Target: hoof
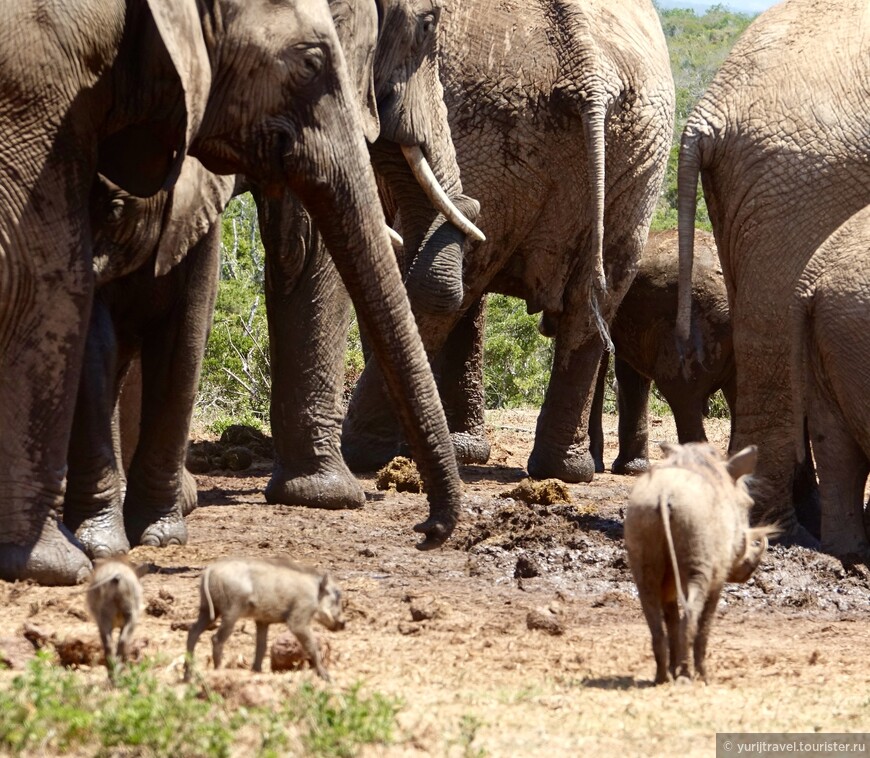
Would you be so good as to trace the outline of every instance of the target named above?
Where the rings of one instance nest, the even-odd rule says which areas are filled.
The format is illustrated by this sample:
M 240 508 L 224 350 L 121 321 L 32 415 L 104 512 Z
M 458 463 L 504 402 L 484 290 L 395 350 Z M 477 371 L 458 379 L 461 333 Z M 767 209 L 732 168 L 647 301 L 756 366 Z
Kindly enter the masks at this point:
M 82 546 L 68 530 L 53 517 L 48 517 L 42 526 L 35 542 L 26 545 L 5 543 L 0 543 L 0 578 L 7 581 L 32 580 L 42 585 L 64 586 L 80 584 L 88 580 L 91 574 L 92 565 Z
M 591 456 L 587 450 L 582 450 L 572 447 L 564 457 L 557 459 L 553 455 L 547 456 L 540 452 L 536 444 L 528 461 L 527 468 L 530 477 L 537 479 L 557 478 L 567 483 L 586 483 L 592 481 L 594 473 L 594 464 Z
M 279 467 L 273 474 L 265 490 L 265 500 L 270 504 L 298 505 L 318 509 L 332 510 L 353 509 L 362 507 L 365 502 L 365 492 L 353 475 L 346 469 L 342 472 L 328 472 L 306 476 L 290 477 Z
M 628 460 L 618 457 L 612 465 L 611 472 L 618 475 L 628 475 L 633 476 L 645 473 L 649 468 L 649 461 L 645 458 L 639 457 Z
M 491 447 L 489 442 L 484 435 L 464 432 L 451 433 L 457 463 L 464 465 L 482 465 L 487 463 L 490 457 Z

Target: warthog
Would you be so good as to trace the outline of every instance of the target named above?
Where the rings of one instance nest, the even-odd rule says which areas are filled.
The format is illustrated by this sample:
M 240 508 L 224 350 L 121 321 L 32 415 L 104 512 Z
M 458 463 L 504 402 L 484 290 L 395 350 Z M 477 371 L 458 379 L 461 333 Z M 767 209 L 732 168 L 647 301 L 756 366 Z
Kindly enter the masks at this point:
M 97 559 L 86 597 L 88 607 L 99 628 L 107 668 L 111 677 L 114 675 L 116 660 L 127 661 L 127 646 L 144 607 L 143 592 L 139 578 L 149 571 L 147 565 L 134 567 L 124 558 Z M 112 651 L 112 637 L 115 628 L 120 628 L 116 651 Z
M 309 628 L 313 618 L 332 631 L 343 629 L 345 624 L 342 614 L 341 591 L 329 574 L 280 558 L 258 559 L 223 559 L 208 566 L 202 575 L 199 616 L 189 631 L 184 677 L 187 681 L 190 677 L 194 649 L 200 636 L 218 617 L 222 617 L 221 625 L 213 639 L 213 661 L 216 669 L 221 665 L 224 645 L 239 618 L 253 618 L 256 623 L 256 649 L 252 669 L 260 672 L 266 650 L 269 624 L 284 622 L 295 636 L 318 675 L 327 681 L 331 678 L 322 663 L 317 644 Z
M 706 681 L 705 654 L 712 618 L 725 582 L 746 582 L 758 565 L 768 544 L 767 537 L 777 530 L 767 526 L 749 528 L 749 510 L 753 504 L 742 478 L 754 473 L 758 449 L 751 445 L 724 461 L 711 444 L 691 443 L 685 445 L 661 444 L 667 457 L 639 478 L 631 494 L 625 516 L 624 533 L 627 552 L 643 610 L 651 632 L 657 684 L 667 682 L 670 677 L 690 679 L 689 650 L 693 649 L 696 674 Z M 681 620 L 678 604 L 684 611 Z

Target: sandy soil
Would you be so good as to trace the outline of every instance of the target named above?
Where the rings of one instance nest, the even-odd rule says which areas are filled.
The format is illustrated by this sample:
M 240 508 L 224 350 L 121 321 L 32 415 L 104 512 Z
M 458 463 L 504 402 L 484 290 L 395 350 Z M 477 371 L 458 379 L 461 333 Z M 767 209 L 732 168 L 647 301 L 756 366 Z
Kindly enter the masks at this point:
M 655 662 L 622 545 L 622 511 L 632 480 L 605 473 L 589 485 L 570 485 L 572 504 L 533 507 L 500 496 L 520 480 L 533 439 L 534 412 L 495 412 L 488 418 L 494 451 L 489 465 L 462 468 L 468 503 L 455 537 L 438 552 L 418 553 L 411 527 L 425 516 L 424 495 L 376 491 L 372 478 L 363 479 L 369 502 L 358 511 L 326 512 L 263 503 L 270 462 L 259 458 L 251 469 L 227 476 L 198 475 L 201 506 L 189 517 L 190 545 L 166 549 L 136 548 L 131 557 L 155 568 L 143 581 L 149 609 L 136 635 L 163 666 L 162 676 L 175 681 L 189 623 L 197 616 L 199 574 L 209 562 L 224 555 L 282 554 L 331 569 L 345 589 L 348 627 L 341 633 L 320 632 L 331 644 L 331 672 L 339 688 L 363 680 L 365 688 L 403 698 L 397 743 L 367 750 L 369 755 L 713 755 L 716 731 L 870 731 L 870 663 L 867 656 L 870 586 L 865 576 L 845 571 L 837 561 L 806 550 L 774 548 L 749 584 L 727 586 L 712 631 L 709 656 L 710 685 L 652 687 Z M 0 646 L 20 638 L 25 621 L 57 634 L 96 637 L 79 589 L 1 584 Z M 240 623 L 226 647 L 227 670 L 215 673 L 209 666 L 209 632 L 197 647 L 197 663 L 207 681 L 237 704 L 315 678 L 306 672 L 250 674 L 254 626 Z M 670 419 L 655 419 L 651 436 L 657 440 L 677 440 Z M 615 417 L 605 421 L 607 464 L 616 455 Z M 710 423 L 710 438 L 723 449 L 728 435 L 725 424 Z

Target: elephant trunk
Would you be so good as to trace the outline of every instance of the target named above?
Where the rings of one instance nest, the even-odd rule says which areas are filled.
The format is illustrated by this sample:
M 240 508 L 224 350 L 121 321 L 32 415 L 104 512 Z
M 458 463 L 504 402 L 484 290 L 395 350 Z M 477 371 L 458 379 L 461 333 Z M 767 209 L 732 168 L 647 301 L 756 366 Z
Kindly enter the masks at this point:
M 353 144 L 319 144 L 317 131 L 305 142 L 315 163 L 326 155 L 334 156 L 329 171 L 329 182 L 298 180 L 294 189 L 313 217 L 366 330 L 404 427 L 405 433 L 425 483 L 430 505 L 430 519 L 414 528 L 426 535 L 421 548 L 437 547 L 450 535 L 458 518 L 461 484 L 445 417 L 384 223 L 374 176 L 360 129 L 355 124 L 340 124 L 335 128 L 319 130 L 322 135 L 346 134 Z M 323 165 L 316 170 L 301 172 L 303 176 L 321 176 Z M 348 110 L 335 109 L 332 114 L 345 114 Z

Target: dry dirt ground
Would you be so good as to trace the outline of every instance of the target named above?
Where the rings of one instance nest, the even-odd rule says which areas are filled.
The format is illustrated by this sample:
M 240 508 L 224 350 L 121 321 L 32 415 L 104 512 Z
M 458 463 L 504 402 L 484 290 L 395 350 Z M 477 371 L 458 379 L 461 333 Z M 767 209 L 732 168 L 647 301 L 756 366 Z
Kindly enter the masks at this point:
M 197 616 L 199 574 L 209 562 L 224 555 L 282 554 L 330 569 L 344 587 L 348 625 L 342 633 L 319 632 L 331 645 L 331 673 L 340 689 L 362 680 L 365 689 L 402 698 L 396 744 L 367 748 L 364 755 L 510 756 L 639 755 L 714 755 L 716 731 L 870 731 L 870 660 L 867 655 L 870 588 L 866 579 L 827 557 L 806 550 L 774 548 L 749 584 L 727 586 L 712 631 L 709 656 L 710 685 L 652 687 L 654 668 L 649 639 L 623 550 L 621 514 L 632 480 L 605 473 L 590 484 L 570 485 L 571 505 L 531 506 L 500 496 L 521 479 L 533 436 L 534 412 L 494 412 L 489 419 L 493 450 L 490 465 L 462 469 L 468 499 L 461 526 L 444 549 L 419 553 L 410 527 L 425 516 L 424 495 L 376 491 L 372 478 L 362 479 L 370 499 L 357 511 L 325 512 L 265 504 L 262 494 L 270 463 L 260 458 L 249 470 L 226 476 L 198 475 L 201 507 L 189 517 L 190 545 L 166 549 L 136 548 L 131 557 L 156 569 L 142 580 L 150 608 L 137 632 L 147 654 L 164 662 L 161 676 L 178 681 L 177 659 L 185 646 L 185 625 Z M 19 637 L 25 621 L 59 634 L 95 636 L 80 590 L 1 584 L 0 641 Z M 205 679 L 234 704 L 266 699 L 298 681 L 315 681 L 307 672 L 251 674 L 255 627 L 239 623 L 225 650 L 226 671 L 211 670 L 209 632 L 202 638 L 195 657 Z M 653 440 L 677 440 L 670 419 L 654 419 Z M 605 420 L 608 465 L 616 453 L 615 418 Z M 724 424 L 710 424 L 711 439 L 723 449 L 728 435 Z

